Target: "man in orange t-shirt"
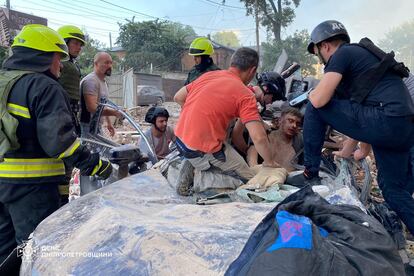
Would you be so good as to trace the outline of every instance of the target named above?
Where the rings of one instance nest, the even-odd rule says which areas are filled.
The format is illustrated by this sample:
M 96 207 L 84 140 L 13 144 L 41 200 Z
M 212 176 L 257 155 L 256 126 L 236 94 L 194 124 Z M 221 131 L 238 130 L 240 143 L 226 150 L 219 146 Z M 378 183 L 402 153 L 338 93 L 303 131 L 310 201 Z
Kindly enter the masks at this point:
M 259 59 L 257 52 L 249 48 L 239 48 L 232 57 L 230 68 L 226 70 L 214 71 L 206 73 L 193 82 L 179 90 L 173 99 L 183 107 L 175 131 L 178 149 L 195 168 L 203 171 L 208 169 L 212 166 L 219 168 L 225 173 L 235 176 L 245 182 L 253 177 L 254 173 L 240 155 L 235 151 L 233 147 L 225 142 L 228 126 L 234 119 L 239 118 L 246 127 L 254 143 L 264 160 L 264 166 L 276 167 L 277 163 L 272 160 L 269 142 L 264 127 L 257 109 L 256 100 L 253 93 L 246 86 L 255 75 Z

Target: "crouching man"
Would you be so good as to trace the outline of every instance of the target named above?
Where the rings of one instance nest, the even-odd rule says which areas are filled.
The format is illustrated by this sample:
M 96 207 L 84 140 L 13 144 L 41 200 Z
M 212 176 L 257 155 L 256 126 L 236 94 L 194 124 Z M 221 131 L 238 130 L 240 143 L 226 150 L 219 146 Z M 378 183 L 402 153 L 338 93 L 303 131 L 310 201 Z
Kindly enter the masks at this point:
M 225 142 L 228 126 L 232 120 L 239 118 L 246 127 L 252 140 L 256 146 L 256 150 L 264 159 L 263 166 L 276 167 L 277 163 L 272 160 L 269 141 L 258 111 L 254 95 L 246 86 L 255 75 L 259 59 L 257 52 L 248 48 L 239 48 L 232 57 L 229 70 L 214 71 L 206 73 L 193 82 L 179 90 L 173 99 L 183 107 L 175 130 L 177 147 L 183 156 L 198 170 L 205 171 L 213 167 L 219 169 L 221 173 L 231 175 L 245 182 L 254 177 L 255 173 L 250 168 L 244 160 L 231 145 Z

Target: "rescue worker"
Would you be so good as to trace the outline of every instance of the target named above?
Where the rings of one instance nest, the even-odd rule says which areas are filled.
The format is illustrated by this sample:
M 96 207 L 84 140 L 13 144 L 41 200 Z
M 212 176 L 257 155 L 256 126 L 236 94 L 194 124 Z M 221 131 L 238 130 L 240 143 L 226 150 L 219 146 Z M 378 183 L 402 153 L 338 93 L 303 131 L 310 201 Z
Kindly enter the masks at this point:
M 318 174 L 321 160 L 321 151 L 327 126 L 329 125 L 340 132 L 356 140 L 371 144 L 375 157 L 378 170 L 378 183 L 385 200 L 406 225 L 410 232 L 414 234 L 414 200 L 411 195 L 406 189 L 408 183 L 413 180 L 409 176 L 409 150 L 413 143 L 413 124 L 414 106 L 407 89 L 402 80 L 403 74 L 391 67 L 389 62 L 393 63 L 389 56 L 381 60 L 368 49 L 356 44 L 349 44 L 350 38 L 346 29 L 339 21 L 329 20 L 319 24 L 311 33 L 311 40 L 307 49 L 312 54 L 316 54 L 325 65 L 323 78 L 317 86 L 309 95 L 309 102 L 305 113 L 304 126 L 304 156 L 305 170 L 302 176 L 306 183 L 315 184 L 319 182 Z M 371 85 L 370 89 L 362 89 L 360 85 Z
M 160 107 L 150 107 L 145 116 L 145 122 L 152 124 L 151 128 L 150 128 L 144 133 L 149 142 L 153 149 L 156 154 L 158 160 L 164 159 L 166 155 L 170 154 L 169 143 L 175 140 L 175 135 L 173 130 L 168 124 L 169 115 L 168 111 L 164 108 Z M 145 144 L 144 140 L 142 138 L 140 143 Z M 145 148 L 145 145 L 143 145 L 139 148 Z
M 256 75 L 257 81 L 257 86 L 248 86 L 254 94 L 257 101 L 263 108 L 262 114 L 266 110 L 266 106 L 276 101 L 286 100 L 285 94 L 286 92 L 285 81 L 278 73 L 274 72 L 263 72 L 263 73 Z M 237 120 L 234 127 L 231 131 L 230 138 L 232 143 L 237 151 L 245 158 L 247 157 L 247 150 L 252 145 L 248 143 L 248 136 L 246 132 L 246 129 L 239 119 Z
M 63 67 L 61 70 L 61 74 L 59 80 L 59 82 L 67 93 L 70 101 L 71 110 L 74 116 L 76 130 L 80 137 L 80 127 L 78 117 L 80 106 L 79 107 L 80 95 L 79 88 L 81 77 L 81 71 L 76 59 L 79 55 L 82 49 L 85 44 L 85 37 L 82 31 L 78 27 L 70 25 L 61 26 L 57 31 L 60 35 L 65 41 L 68 47 L 69 55 L 69 60 L 62 62 Z
M 76 60 L 85 44 L 85 37 L 82 31 L 78 27 L 71 25 L 66 25 L 59 28 L 57 31 L 67 44 L 69 53 L 69 60 L 62 62 L 63 67 L 60 74 L 59 82 L 67 93 L 70 101 L 70 105 L 73 117 L 73 120 L 77 134 L 80 136 L 80 125 L 78 116 L 80 108 L 79 105 L 80 95 L 79 88 L 81 76 L 80 68 Z M 68 202 L 69 190 L 69 183 L 72 175 L 73 167 L 66 167 L 66 177 L 64 182 L 58 187 L 61 194 L 61 203 L 64 204 Z
M 13 54 L 3 64 L 4 69 L 10 71 L 1 73 L 11 76 L 11 80 L 19 78 L 11 89 L 7 102 L 7 111 L 18 120 L 18 126 L 16 132 L 17 139 L 20 145 L 19 149 L 7 151 L 4 156 L 4 161 L 0 163 L 0 264 L 10 255 L 11 258 L 16 257 L 16 253 L 10 254 L 16 246 L 24 243 L 39 223 L 59 208 L 59 197 L 58 184 L 64 180 L 65 174 L 65 168 L 64 163 L 79 168 L 82 175 L 93 175 L 103 179 L 108 178 L 112 170 L 110 162 L 101 160 L 97 153 L 91 154 L 80 142 L 76 134 L 71 115 L 69 99 L 58 81 L 61 65 L 61 59 L 68 58 L 67 45 L 57 32 L 43 25 L 34 24 L 25 26 L 15 38 L 12 47 Z M 9 89 L 6 83 L 2 83 L 0 89 Z M 10 274 L 19 270 L 13 270 Z
M 195 80 L 204 73 L 209 71 L 220 70 L 220 68 L 215 65 L 212 58 L 210 56 L 214 53 L 214 49 L 212 43 L 208 38 L 204 37 L 199 37 L 194 39 L 191 44 L 189 50 L 189 55 L 194 57 L 195 66 L 192 68 L 188 74 L 188 77 L 185 83 L 185 86 Z
M 197 169 L 204 171 L 213 166 L 218 168 L 224 173 L 230 173 L 244 182 L 252 178 L 255 174 L 239 154 L 235 151 L 233 147 L 225 141 L 227 127 L 232 120 L 239 118 L 246 127 L 259 153 L 264 159 L 263 166 L 277 167 L 270 154 L 269 142 L 257 108 L 255 97 L 246 85 L 251 81 L 255 74 L 259 60 L 257 52 L 249 48 L 244 47 L 237 50 L 232 57 L 230 68 L 226 70 L 216 71 L 203 74 L 200 78 L 179 90 L 173 99 L 183 107 L 175 130 L 177 147 L 181 154 Z

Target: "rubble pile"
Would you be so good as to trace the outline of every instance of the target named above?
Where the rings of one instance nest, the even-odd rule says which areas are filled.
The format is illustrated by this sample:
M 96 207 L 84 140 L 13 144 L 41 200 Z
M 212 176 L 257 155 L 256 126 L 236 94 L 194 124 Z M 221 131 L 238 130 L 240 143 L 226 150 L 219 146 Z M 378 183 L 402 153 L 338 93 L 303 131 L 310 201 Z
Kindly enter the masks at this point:
M 115 142 L 121 144 L 139 144 L 140 137 L 133 127 L 125 120 L 121 121 L 117 120 L 114 120 L 114 125 L 116 132 L 115 136 L 111 138 L 107 129 L 103 128 L 104 135 Z M 136 106 L 127 110 L 129 114 L 131 114 L 135 122 L 139 123 L 143 131 L 145 131 L 152 126 L 145 121 L 145 115 L 150 106 Z M 170 115 L 168 125 L 174 128 L 177 122 L 180 112 L 181 108 L 177 103 L 173 102 L 164 102 L 161 106 L 167 109 Z

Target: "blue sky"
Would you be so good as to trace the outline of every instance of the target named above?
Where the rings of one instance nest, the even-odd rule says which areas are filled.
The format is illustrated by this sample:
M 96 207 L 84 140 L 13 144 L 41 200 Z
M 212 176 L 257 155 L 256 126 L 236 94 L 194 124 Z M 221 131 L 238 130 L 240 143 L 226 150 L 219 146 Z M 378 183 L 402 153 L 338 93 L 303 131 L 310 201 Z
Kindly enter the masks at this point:
M 111 33 L 113 44 L 118 36 L 118 22 L 125 22 L 126 18 L 130 19 L 135 15 L 135 21 L 150 20 L 155 18 L 166 19 L 193 26 L 198 35 L 205 35 L 222 30 L 231 30 L 236 32 L 242 44 L 247 45 L 255 44 L 254 18 L 245 16 L 245 12 L 242 3 L 236 0 L 226 0 L 226 6 L 220 5 L 221 0 L 155 0 L 151 1 L 135 0 L 120 0 L 116 1 L 106 0 L 10 0 L 12 9 L 48 18 L 49 26 L 55 29 L 62 25 L 69 24 L 76 25 L 84 29 L 94 38 L 109 46 L 109 33 Z M 302 0 L 300 5 L 296 12 L 295 22 L 282 32 L 283 36 L 291 34 L 296 30 L 308 29 L 309 31 L 323 20 L 334 19 L 341 21 L 347 28 L 354 42 L 365 36 L 371 37 L 375 42 L 384 37 L 385 33 L 402 23 L 414 19 L 414 0 L 348 0 L 344 1 L 332 0 Z M 266 40 L 266 32 L 262 26 L 260 34 L 262 41 Z

